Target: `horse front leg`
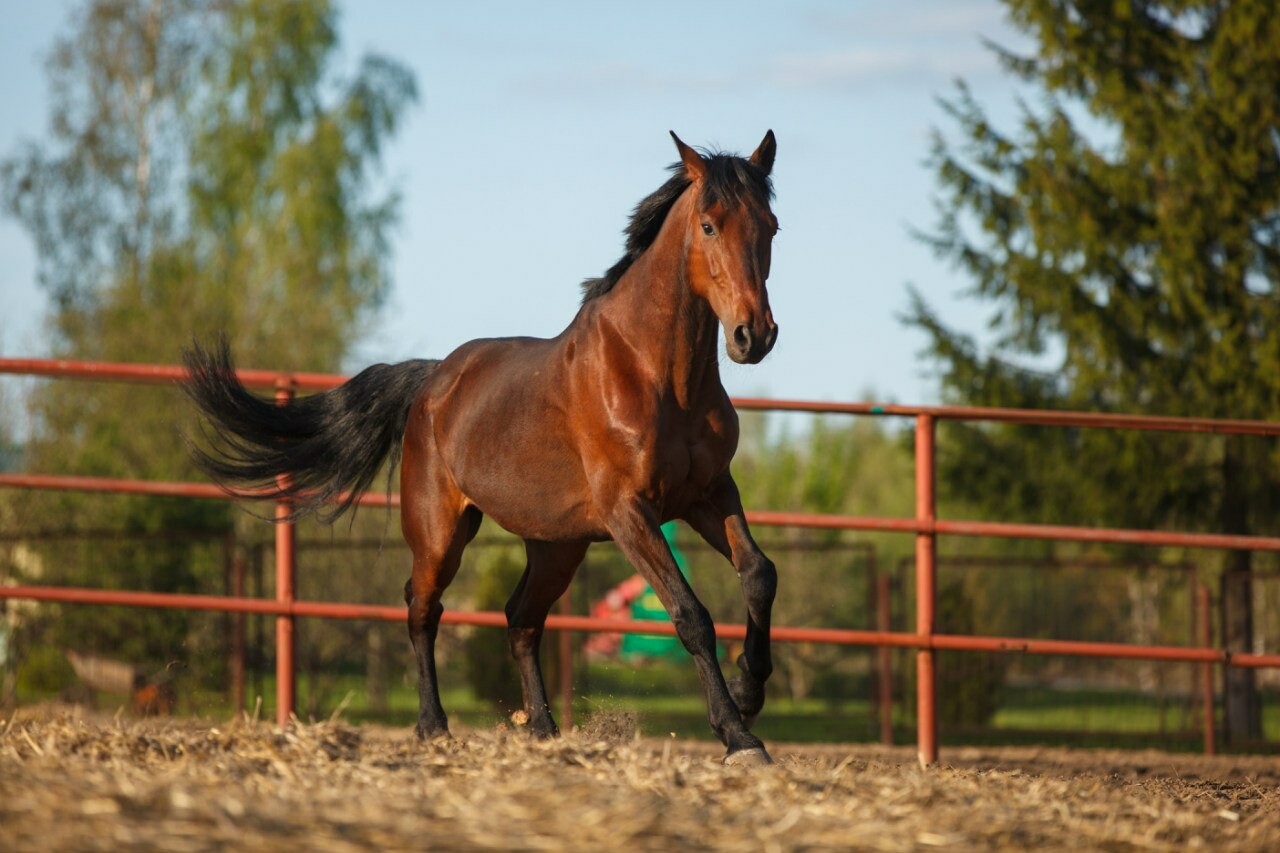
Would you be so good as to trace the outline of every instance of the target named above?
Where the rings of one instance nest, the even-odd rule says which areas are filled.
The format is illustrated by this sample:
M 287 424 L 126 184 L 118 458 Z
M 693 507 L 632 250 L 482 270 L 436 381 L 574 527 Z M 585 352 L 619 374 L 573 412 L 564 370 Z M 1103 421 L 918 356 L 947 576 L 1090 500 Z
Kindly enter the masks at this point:
M 756 764 L 771 763 L 761 739 L 750 733 L 724 679 L 715 653 L 716 641 L 714 625 L 709 613 L 696 596 L 681 572 L 661 532 L 658 517 L 651 507 L 638 501 L 619 508 L 610 526 L 610 531 L 622 552 L 654 590 L 670 616 L 683 645 L 694 658 L 707 703 L 709 721 L 712 729 L 727 748 L 725 764 Z
M 741 673 L 729 682 L 729 689 L 749 729 L 753 725 L 765 703 L 765 684 L 772 672 L 770 633 L 771 613 L 777 586 L 777 573 L 774 564 L 764 554 L 752 537 L 745 518 L 738 489 L 731 476 L 727 475 L 716 482 L 706 498 L 693 506 L 683 517 L 709 544 L 730 560 L 738 574 L 747 610 L 747 629 L 743 652 L 736 661 Z

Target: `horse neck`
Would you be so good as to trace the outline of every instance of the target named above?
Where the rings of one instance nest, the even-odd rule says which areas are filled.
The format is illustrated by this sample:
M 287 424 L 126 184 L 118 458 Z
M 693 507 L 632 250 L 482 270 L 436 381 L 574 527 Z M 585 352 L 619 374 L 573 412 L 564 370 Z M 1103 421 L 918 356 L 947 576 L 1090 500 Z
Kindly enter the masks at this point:
M 716 399 L 723 390 L 718 367 L 719 323 L 708 303 L 689 289 L 682 228 L 664 226 L 657 241 L 635 262 L 607 297 L 607 304 L 601 305 L 601 315 L 623 336 L 656 383 L 673 391 L 678 402 L 688 407 L 713 395 Z

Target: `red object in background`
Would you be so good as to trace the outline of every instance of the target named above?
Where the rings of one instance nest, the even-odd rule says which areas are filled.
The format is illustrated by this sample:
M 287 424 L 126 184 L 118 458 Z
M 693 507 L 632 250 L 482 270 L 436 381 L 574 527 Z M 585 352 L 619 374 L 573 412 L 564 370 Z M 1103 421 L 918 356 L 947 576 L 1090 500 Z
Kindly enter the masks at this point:
M 600 619 L 619 619 L 630 613 L 631 603 L 644 594 L 648 587 L 647 582 L 638 574 L 632 576 L 608 591 L 604 596 L 591 607 L 590 616 Z M 623 633 L 615 632 L 593 634 L 586 642 L 584 649 L 589 656 L 613 658 L 617 655 L 622 641 Z

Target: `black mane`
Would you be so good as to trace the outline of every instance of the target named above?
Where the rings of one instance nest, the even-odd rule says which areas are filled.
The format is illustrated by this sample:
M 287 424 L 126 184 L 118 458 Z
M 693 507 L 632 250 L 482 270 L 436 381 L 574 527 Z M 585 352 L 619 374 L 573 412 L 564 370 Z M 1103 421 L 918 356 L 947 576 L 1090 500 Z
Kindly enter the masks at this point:
M 582 283 L 583 303 L 609 292 L 631 266 L 655 240 L 669 211 L 691 182 L 682 163 L 678 161 L 667 168 L 672 174 L 661 187 L 638 203 L 624 232 L 626 236 L 624 255 L 601 277 L 585 279 Z M 707 170 L 700 201 L 704 208 L 718 201 L 726 205 L 735 205 L 745 198 L 753 198 L 766 203 L 774 197 L 769 176 L 746 159 L 721 152 L 703 152 Z

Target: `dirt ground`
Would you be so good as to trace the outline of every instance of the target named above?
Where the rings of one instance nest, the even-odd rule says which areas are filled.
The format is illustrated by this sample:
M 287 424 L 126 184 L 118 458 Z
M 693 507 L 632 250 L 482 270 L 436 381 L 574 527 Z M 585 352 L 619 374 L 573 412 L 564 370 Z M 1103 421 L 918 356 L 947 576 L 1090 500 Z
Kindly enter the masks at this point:
M 627 718 L 602 719 L 551 743 L 532 742 L 517 730 L 460 731 L 452 740 L 419 745 L 406 731 L 325 723 L 289 728 L 250 722 L 141 721 L 45 707 L 0 715 L 0 848 L 7 850 L 296 850 L 343 851 L 376 849 L 513 850 L 922 850 L 943 847 L 965 850 L 1280 850 L 1280 759 L 1018 748 L 946 750 L 940 768 L 917 769 L 912 748 L 770 744 L 776 764 L 762 769 L 725 768 L 711 744 L 681 740 L 637 740 Z

